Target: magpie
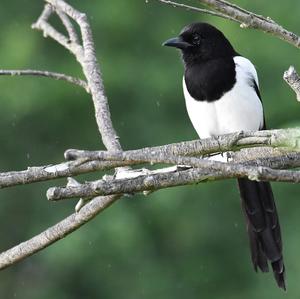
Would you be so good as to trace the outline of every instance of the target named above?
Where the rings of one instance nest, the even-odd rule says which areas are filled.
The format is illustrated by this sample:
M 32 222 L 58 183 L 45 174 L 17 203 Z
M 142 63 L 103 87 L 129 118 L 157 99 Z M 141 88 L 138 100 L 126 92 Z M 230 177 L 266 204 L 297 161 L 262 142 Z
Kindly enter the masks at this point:
M 252 63 L 246 58 L 237 53 L 229 41 L 220 30 L 207 23 L 193 23 L 183 28 L 178 37 L 172 38 L 164 42 L 163 45 L 180 49 L 184 66 L 183 89 L 187 111 L 190 119 L 196 131 L 200 138 L 207 138 L 239 131 L 253 131 L 266 129 L 265 121 L 256 69 Z M 238 182 L 243 212 L 246 219 L 247 232 L 249 237 L 252 262 L 256 273 L 258 268 L 263 272 L 268 272 L 270 262 L 278 287 L 285 289 L 285 268 L 283 260 L 281 234 L 280 227 L 272 190 L 269 182 L 262 182 L 252 181 L 246 178 L 239 178 Z

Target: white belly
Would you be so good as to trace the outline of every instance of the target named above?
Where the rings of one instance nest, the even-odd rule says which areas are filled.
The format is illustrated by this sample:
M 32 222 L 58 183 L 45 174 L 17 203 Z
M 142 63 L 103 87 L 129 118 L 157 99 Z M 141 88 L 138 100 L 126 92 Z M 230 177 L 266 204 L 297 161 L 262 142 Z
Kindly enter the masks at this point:
M 197 101 L 192 98 L 188 92 L 186 87 L 185 80 L 183 80 L 183 88 L 188 114 L 193 125 L 200 138 L 207 138 L 212 136 L 230 133 L 240 131 L 254 131 L 260 129 L 263 124 L 263 110 L 261 102 L 253 87 L 249 85 L 249 78 L 253 77 L 257 81 L 256 71 L 250 61 L 241 57 L 235 57 L 237 78 L 236 82 L 233 88 L 218 100 L 210 103 L 202 101 Z

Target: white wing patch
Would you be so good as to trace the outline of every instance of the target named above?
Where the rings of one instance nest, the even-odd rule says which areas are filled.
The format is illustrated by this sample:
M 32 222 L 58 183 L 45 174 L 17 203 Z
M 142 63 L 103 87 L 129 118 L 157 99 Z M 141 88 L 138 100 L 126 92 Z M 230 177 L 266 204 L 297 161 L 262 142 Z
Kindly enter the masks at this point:
M 234 58 L 236 74 L 236 82 L 232 89 L 224 94 L 219 100 L 212 102 L 196 101 L 189 93 L 186 86 L 184 78 L 183 79 L 183 87 L 187 110 L 192 123 L 200 138 L 206 138 L 218 135 L 241 131 L 254 131 L 259 129 L 263 124 L 263 110 L 261 102 L 250 82 L 254 79 L 258 86 L 258 80 L 256 71 L 253 65 L 248 59 L 238 56 Z

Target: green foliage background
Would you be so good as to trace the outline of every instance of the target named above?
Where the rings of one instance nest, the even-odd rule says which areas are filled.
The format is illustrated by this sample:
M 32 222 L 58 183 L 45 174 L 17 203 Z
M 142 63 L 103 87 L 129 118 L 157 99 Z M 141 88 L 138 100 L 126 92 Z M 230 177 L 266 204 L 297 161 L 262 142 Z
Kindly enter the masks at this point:
M 154 193 L 148 197 L 138 196 L 122 199 L 94 220 L 58 243 L 12 267 L 0 272 L 0 298 L 48 299 L 101 298 L 106 299 L 167 298 L 299 298 L 300 251 L 299 186 L 288 184 L 273 184 L 281 220 L 288 285 L 288 293 L 284 293 L 276 287 L 272 274 L 255 274 L 251 264 L 244 222 L 240 208 L 238 192 L 234 180 L 170 189 Z M 237 50 L 255 63 L 258 69 L 268 128 L 280 128 L 299 125 L 300 107 L 291 91 L 282 79 L 283 71 L 292 63 L 299 69 L 299 50 L 271 36 L 252 30 L 243 30 L 235 23 L 162 5 L 156 1 L 118 0 L 69 1 L 89 15 L 94 33 L 97 51 L 114 123 L 125 149 L 164 144 L 197 138 L 186 114 L 181 87 L 182 67 L 178 53 L 174 50 L 160 47 L 163 41 L 177 34 L 184 25 L 196 21 L 207 21 L 220 28 L 231 41 Z M 62 162 L 64 150 L 70 148 L 103 149 L 94 119 L 91 98 L 80 89 L 63 82 L 37 78 L 0 77 L 0 171 L 23 169 L 30 166 Z M 24 68 L 45 69 L 81 76 L 79 67 L 72 56 L 53 41 L 30 29 L 30 24 L 37 18 L 43 7 L 43 1 L 12 0 L 0 2 L 0 69 Z M 0 190 L 0 251 L 5 250 L 49 227 L 73 211 L 75 201 L 52 203 L 46 201 L 45 192 L 52 184 L 64 184 L 65 180 Z M 248 9 L 273 18 L 291 30 L 298 31 L 300 4 L 298 0 L 274 1 L 252 1 L 240 0 L 235 2 Z M 82 179 L 99 177 L 99 174 L 82 177 Z

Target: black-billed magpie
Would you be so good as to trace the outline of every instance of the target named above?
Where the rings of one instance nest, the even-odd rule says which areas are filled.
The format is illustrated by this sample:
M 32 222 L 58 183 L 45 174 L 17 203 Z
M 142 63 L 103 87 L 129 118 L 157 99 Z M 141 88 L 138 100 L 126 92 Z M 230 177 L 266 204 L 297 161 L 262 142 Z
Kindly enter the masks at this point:
M 187 111 L 191 121 L 200 138 L 206 138 L 218 135 L 240 131 L 253 131 L 266 129 L 256 69 L 250 61 L 237 53 L 223 33 L 213 26 L 206 23 L 194 23 L 185 27 L 178 37 L 167 40 L 163 45 L 177 48 L 181 50 L 184 67 L 183 88 Z M 258 182 L 249 180 L 241 177 L 238 181 L 243 211 L 245 215 L 250 243 L 252 260 L 255 270 L 259 269 L 263 272 L 268 272 L 268 262 L 271 263 L 275 278 L 279 287 L 285 289 L 285 269 L 283 261 L 281 234 L 277 212 L 271 187 L 269 182 Z

